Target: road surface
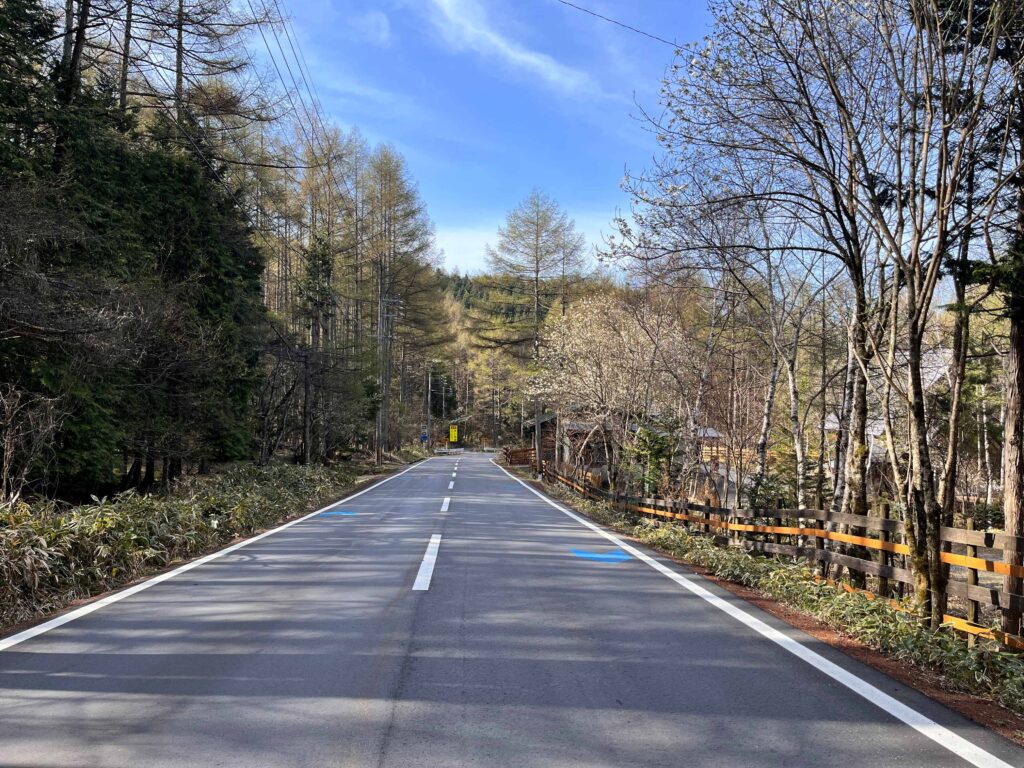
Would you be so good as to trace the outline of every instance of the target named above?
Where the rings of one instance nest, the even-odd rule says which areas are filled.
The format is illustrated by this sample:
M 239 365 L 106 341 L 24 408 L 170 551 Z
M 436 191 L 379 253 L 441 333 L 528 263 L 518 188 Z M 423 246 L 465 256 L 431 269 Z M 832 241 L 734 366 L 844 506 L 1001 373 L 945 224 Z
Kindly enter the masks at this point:
M 351 766 L 506 766 L 517 768 L 657 766 L 920 767 L 1024 765 L 1024 751 L 642 548 L 609 538 L 541 498 L 480 454 L 432 458 L 336 506 L 45 631 L 0 642 L 0 766 L 18 767 Z

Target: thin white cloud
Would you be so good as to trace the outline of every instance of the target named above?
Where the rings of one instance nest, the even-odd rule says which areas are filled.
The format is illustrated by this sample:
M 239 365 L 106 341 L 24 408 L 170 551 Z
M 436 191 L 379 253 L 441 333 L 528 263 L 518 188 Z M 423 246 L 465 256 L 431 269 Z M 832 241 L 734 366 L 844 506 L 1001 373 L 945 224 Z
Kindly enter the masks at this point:
M 405 111 L 410 100 L 402 94 L 390 90 L 379 88 L 336 71 L 329 70 L 324 72 L 318 81 L 326 91 L 340 97 L 359 99 L 373 103 L 375 107 L 388 104 L 395 106 Z
M 434 9 L 433 19 L 450 44 L 473 51 L 485 57 L 497 58 L 512 67 L 538 77 L 550 86 L 566 92 L 592 94 L 600 90 L 587 73 L 561 63 L 548 54 L 533 50 L 503 35 L 490 24 L 482 7 L 476 0 L 430 0 Z
M 388 47 L 391 42 L 391 27 L 387 15 L 380 11 L 370 11 L 363 14 L 352 17 L 350 21 L 352 32 L 361 39 L 382 47 Z

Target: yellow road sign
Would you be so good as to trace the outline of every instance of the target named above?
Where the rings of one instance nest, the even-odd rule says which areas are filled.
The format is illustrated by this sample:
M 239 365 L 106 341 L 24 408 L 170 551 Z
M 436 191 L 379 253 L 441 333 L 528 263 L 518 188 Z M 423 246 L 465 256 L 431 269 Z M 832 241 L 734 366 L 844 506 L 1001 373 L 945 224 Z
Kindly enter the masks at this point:
M 458 424 L 451 424 L 449 430 L 449 442 L 453 443 L 458 442 Z

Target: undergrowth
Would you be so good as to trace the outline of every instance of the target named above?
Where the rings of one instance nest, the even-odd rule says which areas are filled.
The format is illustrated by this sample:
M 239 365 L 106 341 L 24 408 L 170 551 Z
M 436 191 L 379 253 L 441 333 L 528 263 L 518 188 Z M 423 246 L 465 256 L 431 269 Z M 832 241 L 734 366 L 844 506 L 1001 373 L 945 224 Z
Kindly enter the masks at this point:
M 313 509 L 339 496 L 356 481 L 355 467 L 306 467 L 290 465 L 274 465 L 265 467 L 240 466 L 212 476 L 186 478 L 176 484 L 171 495 L 141 495 L 132 492 L 70 508 L 50 503 L 28 504 L 0 507 L 0 626 L 20 622 L 66 606 L 72 601 L 116 588 L 178 560 L 191 558 L 217 549 L 239 537 L 246 536 Z
M 1010 710 L 1024 714 L 1024 656 L 1005 650 L 996 642 L 980 639 L 971 647 L 964 639 L 945 628 L 931 629 L 911 613 L 893 609 L 886 601 L 871 599 L 860 593 L 848 593 L 815 579 L 813 571 L 802 562 L 752 555 L 738 548 L 716 546 L 710 537 L 691 533 L 681 526 L 616 510 L 606 503 L 583 499 L 566 489 L 548 486 L 556 496 L 570 501 L 588 517 L 614 530 L 634 537 L 646 545 L 703 568 L 721 578 L 756 589 L 777 600 L 800 610 L 894 659 L 937 672 L 948 689 L 990 697 Z

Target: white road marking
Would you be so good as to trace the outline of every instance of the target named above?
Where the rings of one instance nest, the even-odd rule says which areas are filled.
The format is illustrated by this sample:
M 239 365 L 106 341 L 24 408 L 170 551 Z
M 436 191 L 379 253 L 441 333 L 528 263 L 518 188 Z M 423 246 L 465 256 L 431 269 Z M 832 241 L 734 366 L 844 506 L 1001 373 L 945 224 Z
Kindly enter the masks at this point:
M 400 472 L 390 476 L 358 492 L 275 528 L 207 555 L 121 591 L 114 593 L 53 619 L 0 640 L 0 651 L 6 650 L 32 638 L 43 634 L 145 590 L 160 583 L 217 559 L 318 515 L 327 510 L 367 493 L 415 468 L 420 464 L 415 464 Z
M 454 479 L 457 475 L 457 473 L 455 472 L 454 473 L 453 471 L 452 476 Z
M 430 539 L 412 589 L 414 591 L 425 591 L 429 589 L 433 571 L 434 569 L 441 540 L 441 534 L 433 534 Z
M 454 485 L 454 480 L 453 480 L 449 482 L 448 488 L 449 490 L 453 489 Z
M 451 501 L 450 497 L 445 497 L 442 504 L 440 511 L 443 512 L 447 512 L 449 508 L 450 502 Z
M 735 605 L 715 595 L 692 578 L 679 574 L 616 536 L 558 504 L 500 466 L 492 459 L 492 463 L 525 488 L 551 506 L 610 541 L 686 589 L 841 684 L 949 751 L 978 768 L 1013 768 L 1009 764 L 901 702 Z

